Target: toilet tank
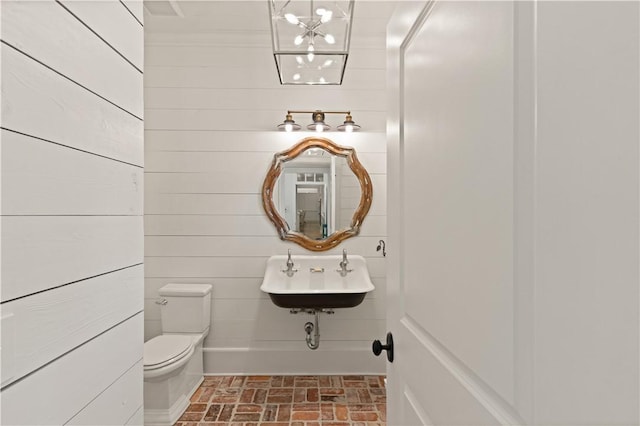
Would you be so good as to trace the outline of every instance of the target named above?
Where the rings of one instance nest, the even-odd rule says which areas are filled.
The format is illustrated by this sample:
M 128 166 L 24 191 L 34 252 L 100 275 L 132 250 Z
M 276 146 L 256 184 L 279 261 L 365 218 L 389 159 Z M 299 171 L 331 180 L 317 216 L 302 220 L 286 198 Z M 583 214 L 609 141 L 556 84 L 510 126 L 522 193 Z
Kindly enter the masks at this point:
M 210 294 L 212 287 L 210 284 L 168 284 L 159 289 L 159 296 L 167 302 L 161 305 L 161 311 L 162 333 L 202 333 L 209 327 L 211 315 L 211 298 Z

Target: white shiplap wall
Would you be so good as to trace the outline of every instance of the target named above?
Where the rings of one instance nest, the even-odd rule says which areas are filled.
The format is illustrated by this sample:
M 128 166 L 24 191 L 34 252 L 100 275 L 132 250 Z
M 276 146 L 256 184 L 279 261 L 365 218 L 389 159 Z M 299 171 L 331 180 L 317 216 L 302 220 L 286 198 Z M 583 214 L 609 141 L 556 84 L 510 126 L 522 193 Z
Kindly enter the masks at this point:
M 160 334 L 160 311 L 155 303 L 158 289 L 166 283 L 213 283 L 211 332 L 205 342 L 205 372 L 209 374 L 240 373 L 313 373 L 384 372 L 384 361 L 371 355 L 371 340 L 385 336 L 386 261 L 376 249 L 378 241 L 386 236 L 385 44 L 383 36 L 363 43 L 352 50 L 343 86 L 301 87 L 279 86 L 268 36 L 250 41 L 201 34 L 173 35 L 159 32 L 145 35 L 145 339 Z M 313 352 L 305 346 L 303 325 L 313 317 L 305 314 L 294 315 L 276 306 L 259 290 L 267 257 L 292 250 L 293 254 L 310 254 L 298 246 L 280 241 L 263 211 L 260 196 L 262 183 L 274 153 L 287 148 L 310 133 L 285 134 L 274 130 L 289 109 L 349 110 L 365 131 L 352 134 L 328 133 L 323 136 L 356 148 L 359 158 L 372 176 L 375 200 L 359 236 L 346 241 L 328 255 L 340 253 L 343 248 L 366 257 L 376 289 L 358 308 L 338 310 L 334 316 L 321 315 L 321 347 Z M 327 115 L 327 122 L 340 125 L 344 116 Z M 300 123 L 310 121 L 306 115 L 294 116 Z M 152 15 L 145 20 L 158 29 Z
M 1 277 L 2 388 L 0 395 L 2 424 L 142 424 L 143 258 L 142 192 L 143 174 L 143 35 L 141 1 L 124 3 L 117 0 L 97 2 L 43 0 L 39 1 L 1 1 L 0 57 L 2 62 L 1 169 L 2 272 Z

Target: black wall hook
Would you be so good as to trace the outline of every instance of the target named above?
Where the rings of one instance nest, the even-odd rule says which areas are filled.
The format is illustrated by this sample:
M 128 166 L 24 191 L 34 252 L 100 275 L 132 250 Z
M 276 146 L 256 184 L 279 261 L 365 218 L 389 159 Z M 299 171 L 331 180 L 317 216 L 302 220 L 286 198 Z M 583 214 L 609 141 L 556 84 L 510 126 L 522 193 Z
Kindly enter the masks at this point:
M 382 248 L 382 253 L 385 258 L 386 256 L 386 244 L 384 240 L 379 240 L 379 243 L 376 249 L 376 251 L 380 251 Z

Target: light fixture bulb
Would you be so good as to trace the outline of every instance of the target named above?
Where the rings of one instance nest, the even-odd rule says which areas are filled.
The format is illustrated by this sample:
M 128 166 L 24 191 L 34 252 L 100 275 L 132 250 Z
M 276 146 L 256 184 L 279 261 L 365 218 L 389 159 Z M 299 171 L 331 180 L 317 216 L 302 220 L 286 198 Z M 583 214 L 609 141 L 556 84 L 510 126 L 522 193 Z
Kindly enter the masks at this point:
M 291 13 L 287 13 L 284 15 L 286 20 L 290 23 L 294 25 L 298 25 L 300 23 L 299 19 L 293 14 Z
M 298 81 L 301 77 L 302 76 L 298 73 L 297 73 L 292 76 L 294 81 Z
M 321 132 L 325 129 L 323 129 L 323 125 L 321 123 L 317 123 L 319 124 L 316 124 L 316 129 L 315 127 L 316 132 Z
M 335 43 L 335 39 L 333 35 L 329 34 L 326 34 L 324 38 L 325 41 L 329 44 L 333 44 Z
M 286 123 L 284 127 L 286 132 L 291 132 L 293 129 L 293 125 L 290 123 Z
M 297 35 L 294 40 L 294 44 L 297 46 L 301 44 L 303 42 L 304 38 L 302 35 Z
M 314 60 L 315 56 L 313 52 L 315 50 L 313 45 L 311 43 L 308 47 L 307 51 L 310 52 L 307 54 L 307 58 L 309 62 L 312 62 Z
M 321 23 L 324 23 L 322 24 L 329 22 L 332 18 L 332 11 L 328 10 L 325 10 L 325 13 L 322 14 L 321 19 Z
M 351 124 L 347 124 L 345 127 L 345 132 L 353 132 L 353 125 Z

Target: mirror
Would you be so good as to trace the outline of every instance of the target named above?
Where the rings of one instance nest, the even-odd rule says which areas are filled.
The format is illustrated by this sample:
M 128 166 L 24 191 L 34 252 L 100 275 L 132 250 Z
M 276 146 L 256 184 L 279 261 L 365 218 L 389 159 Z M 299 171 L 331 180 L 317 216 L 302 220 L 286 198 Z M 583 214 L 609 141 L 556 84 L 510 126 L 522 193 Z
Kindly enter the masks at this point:
M 281 239 L 295 242 L 308 250 L 323 251 L 331 249 L 347 238 L 358 235 L 361 226 L 371 206 L 372 198 L 372 183 L 369 175 L 358 159 L 354 148 L 337 145 L 327 138 L 307 137 L 287 150 L 276 153 L 264 182 L 262 190 L 262 201 L 265 212 L 276 228 Z

